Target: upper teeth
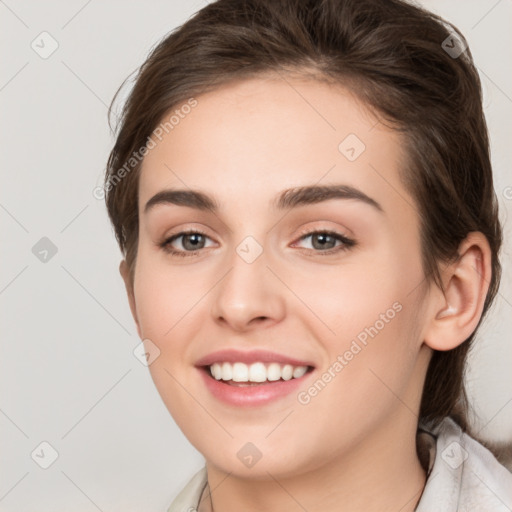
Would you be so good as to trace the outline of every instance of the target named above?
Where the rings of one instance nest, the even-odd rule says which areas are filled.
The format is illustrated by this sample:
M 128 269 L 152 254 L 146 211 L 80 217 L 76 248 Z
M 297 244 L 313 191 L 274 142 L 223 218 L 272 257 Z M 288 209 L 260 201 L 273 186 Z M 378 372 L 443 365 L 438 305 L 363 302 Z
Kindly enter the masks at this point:
M 253 382 L 276 381 L 280 379 L 287 380 L 301 377 L 307 372 L 308 366 L 293 366 L 289 364 L 281 365 L 278 363 L 271 363 L 267 366 L 261 362 L 257 362 L 250 365 L 240 362 L 233 363 L 225 362 L 223 363 L 215 363 L 210 366 L 210 371 L 213 377 L 217 380 L 223 380 L 227 381 L 232 380 L 236 382 Z

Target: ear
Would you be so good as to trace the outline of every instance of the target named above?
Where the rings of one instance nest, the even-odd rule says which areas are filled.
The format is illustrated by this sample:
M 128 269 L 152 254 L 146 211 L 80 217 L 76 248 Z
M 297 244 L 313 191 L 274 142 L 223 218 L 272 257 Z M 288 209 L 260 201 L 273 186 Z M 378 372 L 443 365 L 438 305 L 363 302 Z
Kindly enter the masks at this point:
M 137 315 L 135 299 L 133 287 L 130 276 L 129 267 L 124 259 L 120 262 L 119 271 L 124 281 L 125 286 L 128 298 L 130 309 L 133 317 L 136 324 L 138 334 L 141 340 L 142 338 L 141 331 Z
M 433 314 L 425 335 L 424 341 L 426 345 L 433 349 L 441 351 L 451 350 L 464 342 L 475 330 L 480 320 L 492 273 L 491 262 L 491 251 L 486 237 L 481 232 L 471 232 L 461 243 L 458 250 L 459 258 L 443 270 L 442 276 L 445 287 L 445 294 L 438 287 L 433 295 Z

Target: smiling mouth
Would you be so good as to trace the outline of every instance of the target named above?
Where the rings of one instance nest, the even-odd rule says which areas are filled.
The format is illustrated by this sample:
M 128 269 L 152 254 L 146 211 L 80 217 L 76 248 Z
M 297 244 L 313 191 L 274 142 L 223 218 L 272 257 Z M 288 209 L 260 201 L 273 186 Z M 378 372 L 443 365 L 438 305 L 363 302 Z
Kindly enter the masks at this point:
M 220 362 L 202 367 L 210 377 L 225 384 L 238 387 L 247 387 L 271 384 L 275 382 L 292 380 L 300 378 L 313 370 L 313 366 L 296 366 L 289 364 L 255 362 L 251 364 L 247 364 L 240 362 L 231 363 L 229 362 Z

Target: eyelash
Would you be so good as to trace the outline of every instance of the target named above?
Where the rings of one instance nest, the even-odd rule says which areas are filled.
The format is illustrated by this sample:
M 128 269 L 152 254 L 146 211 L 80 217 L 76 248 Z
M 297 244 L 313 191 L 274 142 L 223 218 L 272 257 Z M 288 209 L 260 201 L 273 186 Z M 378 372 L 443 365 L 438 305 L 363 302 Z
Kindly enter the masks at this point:
M 326 256 L 345 251 L 356 245 L 355 240 L 349 238 L 337 232 L 328 230 L 314 230 L 310 231 L 302 232 L 298 240 L 299 241 L 316 234 L 321 234 L 333 237 L 334 238 L 342 243 L 342 245 L 323 251 L 318 251 L 314 249 L 304 249 L 307 251 L 312 251 L 317 254 L 322 256 Z M 161 249 L 173 256 L 184 257 L 196 256 L 202 249 L 191 251 L 176 250 L 171 247 L 171 243 L 177 239 L 184 236 L 194 234 L 200 235 L 209 238 L 207 234 L 199 230 L 195 229 L 180 232 L 165 239 L 165 240 L 158 244 Z

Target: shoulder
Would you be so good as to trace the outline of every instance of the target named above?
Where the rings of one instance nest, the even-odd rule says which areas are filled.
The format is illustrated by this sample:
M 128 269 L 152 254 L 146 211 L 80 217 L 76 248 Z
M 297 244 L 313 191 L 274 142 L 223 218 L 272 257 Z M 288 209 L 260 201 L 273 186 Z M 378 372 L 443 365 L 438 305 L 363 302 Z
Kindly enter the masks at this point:
M 462 431 L 460 427 L 450 418 L 446 418 L 431 432 L 436 440 L 435 445 L 435 456 L 423 494 L 417 508 L 417 512 L 430 512 L 434 510 L 440 512 L 458 510 L 467 512 L 486 511 L 504 512 L 512 510 L 512 474 L 505 467 L 501 465 L 490 451 L 477 441 Z
M 167 511 L 168 512 L 189 512 L 196 511 L 198 508 L 200 497 L 207 483 L 207 476 L 206 467 L 204 467 L 194 475 L 180 492 L 173 501 Z

